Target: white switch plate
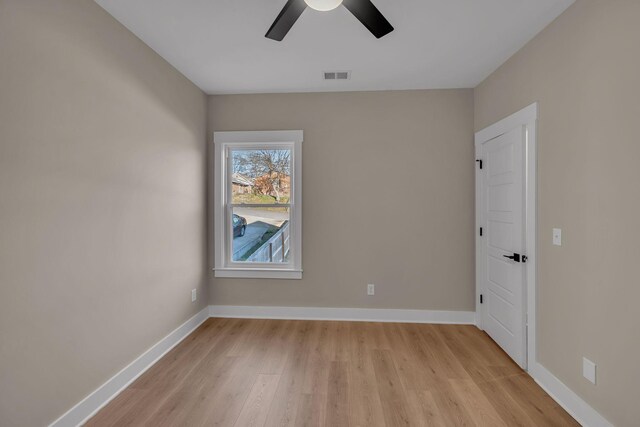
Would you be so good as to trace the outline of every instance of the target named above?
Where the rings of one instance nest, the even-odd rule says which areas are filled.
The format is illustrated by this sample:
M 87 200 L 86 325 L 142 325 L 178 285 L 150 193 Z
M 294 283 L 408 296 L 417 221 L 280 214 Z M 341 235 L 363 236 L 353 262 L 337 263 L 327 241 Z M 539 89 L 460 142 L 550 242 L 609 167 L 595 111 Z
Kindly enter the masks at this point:
M 367 294 L 370 296 L 375 295 L 375 285 L 373 284 L 368 284 L 367 287 Z
M 554 228 L 553 231 L 553 244 L 557 246 L 561 246 L 562 244 L 562 230 L 558 228 Z
M 195 302 L 197 299 L 197 289 L 193 289 L 191 292 L 191 296 L 192 302 Z
M 583 358 L 583 376 L 589 381 L 594 384 L 596 384 L 596 364 L 593 362 L 585 358 Z

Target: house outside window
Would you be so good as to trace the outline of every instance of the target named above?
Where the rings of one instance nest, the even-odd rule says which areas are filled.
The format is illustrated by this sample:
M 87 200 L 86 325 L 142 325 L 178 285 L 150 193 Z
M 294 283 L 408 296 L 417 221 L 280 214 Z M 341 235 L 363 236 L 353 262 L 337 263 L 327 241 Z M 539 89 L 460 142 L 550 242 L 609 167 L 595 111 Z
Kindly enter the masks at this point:
M 232 173 L 232 190 L 234 194 L 251 194 L 253 190 L 254 184 L 253 180 L 238 173 Z
M 271 278 L 298 279 L 302 278 L 302 205 L 301 145 L 303 138 L 303 131 L 267 131 L 263 132 L 214 132 L 215 156 L 214 168 L 215 174 L 214 201 L 215 277 Z

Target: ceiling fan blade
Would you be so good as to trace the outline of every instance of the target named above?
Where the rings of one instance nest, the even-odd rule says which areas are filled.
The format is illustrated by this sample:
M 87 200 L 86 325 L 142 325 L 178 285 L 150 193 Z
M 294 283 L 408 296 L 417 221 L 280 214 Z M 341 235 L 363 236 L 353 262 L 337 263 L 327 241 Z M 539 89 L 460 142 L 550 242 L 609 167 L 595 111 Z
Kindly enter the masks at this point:
M 395 29 L 370 0 L 343 0 L 343 5 L 378 39 L 386 35 Z
M 288 0 L 283 8 L 267 32 L 265 36 L 270 39 L 278 41 L 282 41 L 283 39 L 295 23 L 307 6 L 304 0 Z

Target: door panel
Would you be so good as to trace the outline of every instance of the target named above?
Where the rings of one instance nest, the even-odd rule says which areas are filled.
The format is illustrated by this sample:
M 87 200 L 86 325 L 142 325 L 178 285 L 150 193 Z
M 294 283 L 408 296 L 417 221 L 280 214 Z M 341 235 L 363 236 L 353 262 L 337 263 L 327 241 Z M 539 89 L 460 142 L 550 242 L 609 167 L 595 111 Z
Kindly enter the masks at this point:
M 488 244 L 493 247 L 502 248 L 509 247 L 513 240 L 512 233 L 513 229 L 510 223 L 497 221 L 488 221 L 488 232 L 487 237 L 489 240 Z
M 523 368 L 526 364 L 525 308 L 525 273 L 524 264 L 507 258 L 515 253 L 523 254 L 525 229 L 524 215 L 525 209 L 524 175 L 525 161 L 525 138 L 524 127 L 520 127 L 482 144 L 482 155 L 487 165 L 481 180 L 481 215 L 487 231 L 486 236 L 483 240 L 481 278 L 486 301 L 482 310 L 482 324 L 487 333 Z

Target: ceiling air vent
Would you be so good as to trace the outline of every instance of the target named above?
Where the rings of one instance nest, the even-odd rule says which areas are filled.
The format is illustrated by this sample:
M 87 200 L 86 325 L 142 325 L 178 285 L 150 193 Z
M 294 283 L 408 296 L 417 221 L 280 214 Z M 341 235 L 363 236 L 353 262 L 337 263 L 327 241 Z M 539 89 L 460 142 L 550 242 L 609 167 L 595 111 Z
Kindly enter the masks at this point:
M 350 80 L 351 75 L 351 71 L 332 71 L 330 72 L 323 72 L 324 81 L 325 80 Z

